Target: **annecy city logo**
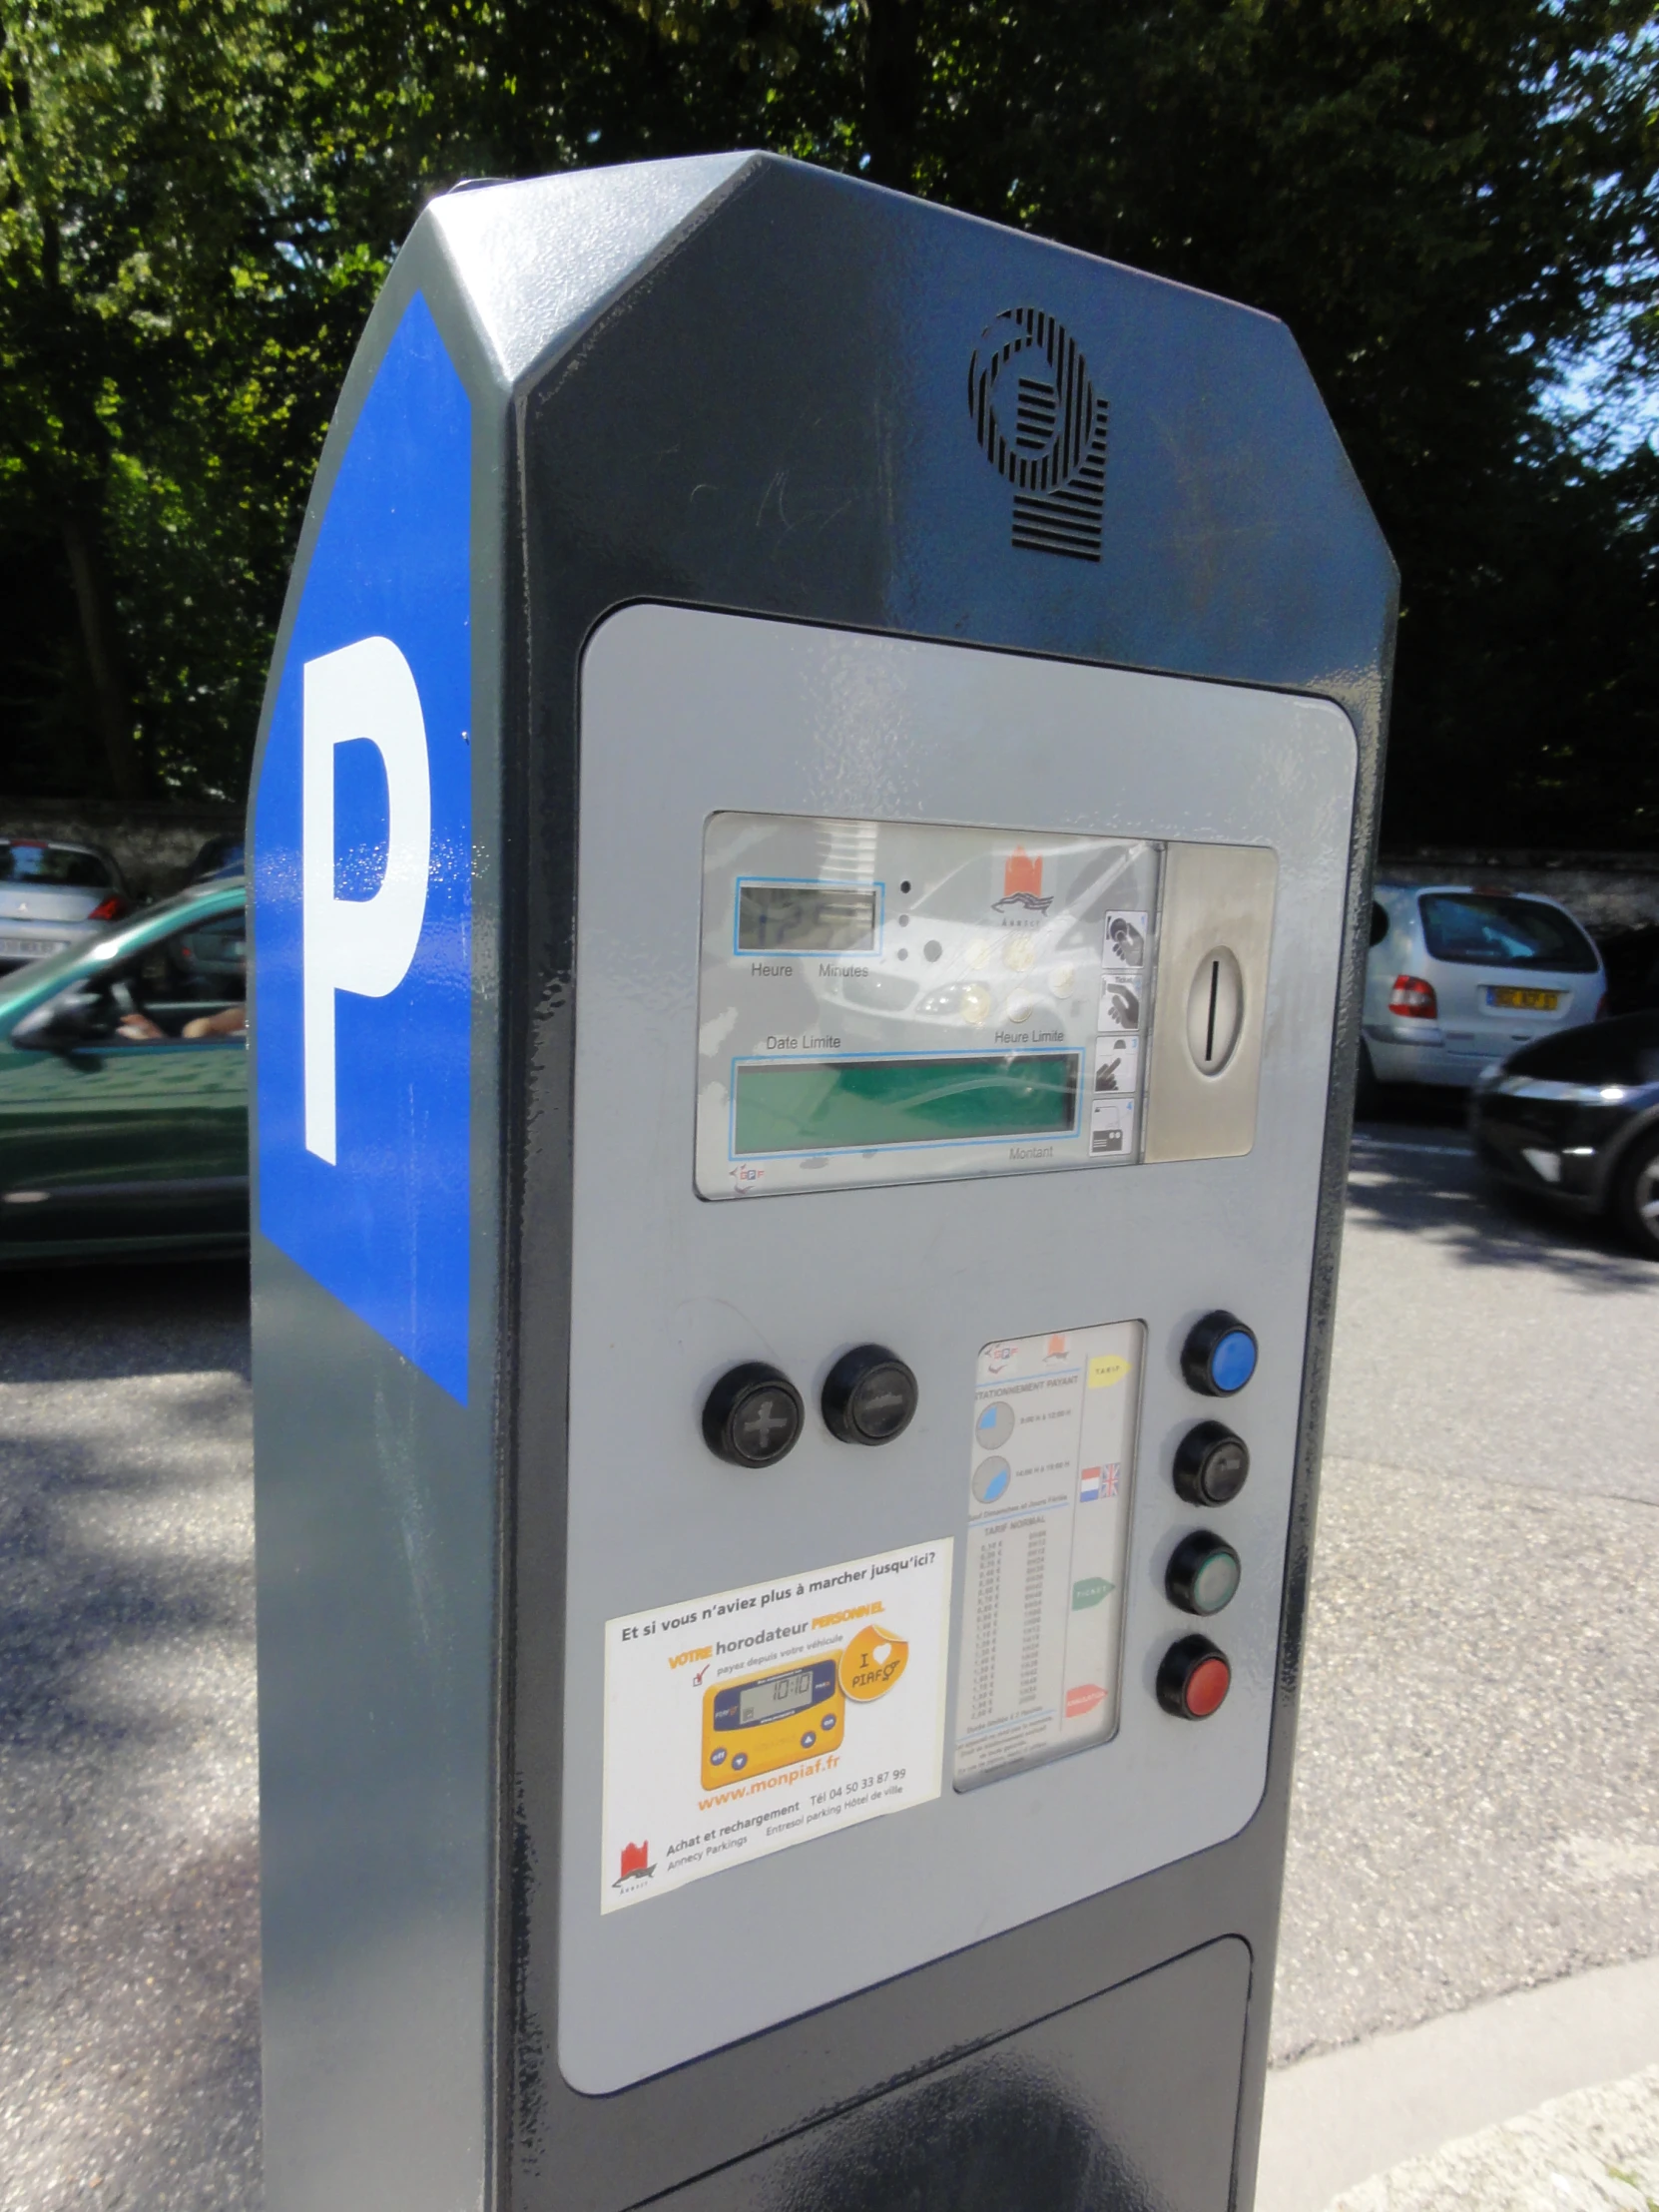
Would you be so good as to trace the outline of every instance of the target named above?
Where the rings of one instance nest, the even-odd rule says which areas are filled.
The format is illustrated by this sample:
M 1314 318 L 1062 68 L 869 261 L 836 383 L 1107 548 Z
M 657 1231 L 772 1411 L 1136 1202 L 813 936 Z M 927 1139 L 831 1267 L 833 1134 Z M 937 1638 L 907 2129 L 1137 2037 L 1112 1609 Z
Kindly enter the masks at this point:
M 1028 855 L 1022 846 L 1016 846 L 1004 865 L 1003 896 L 994 902 L 993 911 L 1004 912 L 1011 908 L 1039 915 L 1046 913 L 1052 902 L 1052 894 L 1043 895 L 1043 861 L 1040 855 L 1035 857 Z
M 620 1875 L 613 1887 L 619 1890 L 634 1888 L 653 1877 L 656 1871 L 656 1865 L 650 1862 L 648 1841 L 637 1845 L 630 1843 L 624 1845 L 620 1855 Z
M 1012 543 L 1015 547 L 1097 562 L 1101 559 L 1108 405 L 1097 393 L 1078 344 L 1053 317 L 1032 306 L 1007 310 L 986 327 L 969 363 L 968 404 L 983 455 L 1013 487 Z

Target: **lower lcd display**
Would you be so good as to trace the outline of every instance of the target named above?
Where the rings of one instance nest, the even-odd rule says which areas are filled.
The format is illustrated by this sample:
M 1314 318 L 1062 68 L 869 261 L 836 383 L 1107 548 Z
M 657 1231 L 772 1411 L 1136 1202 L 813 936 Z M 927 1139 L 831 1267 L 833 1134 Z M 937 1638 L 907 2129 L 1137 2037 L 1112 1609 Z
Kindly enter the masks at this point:
M 815 1060 L 740 1064 L 735 1071 L 733 1151 L 749 1156 L 1069 1134 L 1076 1124 L 1081 1054 L 1063 1052 L 983 1055 L 955 1054 L 933 1058 Z

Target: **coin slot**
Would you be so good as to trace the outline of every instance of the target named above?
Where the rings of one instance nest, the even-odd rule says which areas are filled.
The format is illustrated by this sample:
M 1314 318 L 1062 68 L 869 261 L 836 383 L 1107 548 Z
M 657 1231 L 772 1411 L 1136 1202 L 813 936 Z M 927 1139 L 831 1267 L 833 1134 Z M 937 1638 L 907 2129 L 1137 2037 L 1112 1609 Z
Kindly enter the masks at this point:
M 1206 1076 L 1219 1076 L 1233 1056 L 1244 1022 L 1244 983 L 1239 961 L 1229 948 L 1215 945 L 1202 957 L 1192 979 L 1187 1010 L 1187 1032 L 1190 1054 L 1199 1071 Z

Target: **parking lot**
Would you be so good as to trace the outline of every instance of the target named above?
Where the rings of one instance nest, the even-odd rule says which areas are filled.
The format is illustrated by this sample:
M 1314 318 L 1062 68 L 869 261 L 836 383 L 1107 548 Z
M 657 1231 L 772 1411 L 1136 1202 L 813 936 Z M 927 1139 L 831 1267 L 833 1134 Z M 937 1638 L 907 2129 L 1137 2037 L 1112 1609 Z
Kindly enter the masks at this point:
M 1659 1950 L 1659 1744 L 1652 1726 L 1650 1627 L 1659 1605 L 1659 1379 L 1652 1356 L 1659 1274 L 1593 1230 L 1515 1211 L 1481 1192 L 1456 1125 L 1429 1117 L 1369 1127 L 1356 1144 L 1274 2036 L 1281 2059 L 1460 2008 L 1496 1991 Z M 167 2212 L 233 2212 L 259 2203 L 256 1791 L 247 1328 L 239 1269 L 82 1272 L 0 1284 L 0 2201 L 12 2212 L 98 2204 Z

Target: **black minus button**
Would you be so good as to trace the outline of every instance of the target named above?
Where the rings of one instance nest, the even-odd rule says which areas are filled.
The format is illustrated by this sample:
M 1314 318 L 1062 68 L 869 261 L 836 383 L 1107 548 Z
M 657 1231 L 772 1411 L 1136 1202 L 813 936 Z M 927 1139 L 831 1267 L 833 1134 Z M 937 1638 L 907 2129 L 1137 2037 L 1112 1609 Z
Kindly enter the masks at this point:
M 1176 1450 L 1173 1473 L 1175 1489 L 1186 1502 L 1199 1506 L 1217 1506 L 1230 1502 L 1243 1488 L 1250 1470 L 1250 1453 L 1243 1439 L 1219 1421 L 1206 1421 L 1193 1426 L 1182 1438 Z
M 918 1393 L 916 1378 L 906 1364 L 880 1345 L 862 1345 L 840 1357 L 826 1380 L 821 1404 L 827 1426 L 839 1440 L 864 1445 L 877 1445 L 895 1438 L 908 1425 L 916 1409 Z

